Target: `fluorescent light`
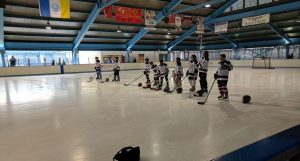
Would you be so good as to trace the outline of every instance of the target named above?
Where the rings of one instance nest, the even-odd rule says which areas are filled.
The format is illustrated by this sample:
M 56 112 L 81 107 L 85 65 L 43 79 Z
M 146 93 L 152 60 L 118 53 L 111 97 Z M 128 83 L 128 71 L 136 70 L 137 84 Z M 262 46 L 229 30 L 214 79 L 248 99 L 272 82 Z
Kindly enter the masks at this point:
M 298 23 L 300 23 L 300 17 L 295 21 Z
M 167 33 L 169 36 L 171 33 L 169 29 Z
M 122 32 L 120 28 L 120 26 L 118 26 L 118 28 L 117 32 L 120 33 Z
M 51 30 L 52 28 L 50 24 L 49 20 L 47 21 L 46 30 Z
M 206 4 L 205 7 L 206 8 L 210 8 L 212 6 L 210 4 Z

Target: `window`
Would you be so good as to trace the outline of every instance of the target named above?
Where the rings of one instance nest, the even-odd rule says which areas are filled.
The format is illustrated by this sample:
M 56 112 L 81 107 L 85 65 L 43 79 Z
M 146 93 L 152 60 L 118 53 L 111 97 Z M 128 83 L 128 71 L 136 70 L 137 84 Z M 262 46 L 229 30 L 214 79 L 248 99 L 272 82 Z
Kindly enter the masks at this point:
M 243 9 L 243 0 L 239 0 L 239 1 L 232 5 L 232 9 L 233 11 L 236 10 Z
M 257 6 L 257 0 L 245 0 L 245 8 L 256 6 Z

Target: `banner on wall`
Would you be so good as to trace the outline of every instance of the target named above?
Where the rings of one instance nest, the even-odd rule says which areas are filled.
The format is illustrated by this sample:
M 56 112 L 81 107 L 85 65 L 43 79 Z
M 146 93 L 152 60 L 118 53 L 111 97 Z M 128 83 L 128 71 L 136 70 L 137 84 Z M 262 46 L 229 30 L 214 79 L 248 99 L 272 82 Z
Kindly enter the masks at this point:
M 265 15 L 261 15 L 252 17 L 243 18 L 242 21 L 242 26 L 247 26 L 261 24 L 270 22 L 270 14 L 263 14 Z
M 39 0 L 39 2 L 40 16 L 45 17 L 60 18 L 69 19 L 70 17 L 70 0 Z
M 156 29 L 155 27 L 157 22 L 156 21 L 156 12 L 151 10 L 145 10 L 145 15 L 144 13 L 145 21 L 145 25 L 147 29 L 152 30 L 156 30 Z
M 181 30 L 182 21 L 180 20 L 182 20 L 180 15 L 176 15 L 175 18 L 175 30 L 177 31 L 181 31 L 182 29 Z
M 227 33 L 228 31 L 228 21 L 224 22 L 218 23 L 215 24 L 215 33 Z
M 131 23 L 135 23 L 140 24 L 142 23 L 142 11 L 141 9 L 137 9 L 133 8 L 125 7 L 116 6 L 115 9 L 116 10 L 115 13 L 115 20 L 119 22 Z
M 104 8 L 104 16 L 107 18 L 113 18 L 113 13 L 112 12 L 113 8 L 112 4 L 111 6 L 108 6 Z
M 205 17 L 199 16 L 197 18 L 197 28 L 196 33 L 199 34 L 203 34 L 205 29 L 204 24 Z

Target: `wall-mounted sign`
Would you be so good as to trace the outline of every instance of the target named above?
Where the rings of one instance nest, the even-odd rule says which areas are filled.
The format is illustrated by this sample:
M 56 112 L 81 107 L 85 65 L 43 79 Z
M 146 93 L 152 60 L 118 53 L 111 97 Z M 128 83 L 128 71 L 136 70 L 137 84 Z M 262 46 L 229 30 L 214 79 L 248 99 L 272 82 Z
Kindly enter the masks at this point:
M 242 21 L 242 26 L 247 26 L 261 24 L 270 22 L 270 14 L 263 14 L 265 15 L 261 15 L 252 17 L 243 18 Z
M 225 22 L 220 23 L 216 23 L 215 26 L 215 33 L 227 33 L 228 29 L 228 21 Z

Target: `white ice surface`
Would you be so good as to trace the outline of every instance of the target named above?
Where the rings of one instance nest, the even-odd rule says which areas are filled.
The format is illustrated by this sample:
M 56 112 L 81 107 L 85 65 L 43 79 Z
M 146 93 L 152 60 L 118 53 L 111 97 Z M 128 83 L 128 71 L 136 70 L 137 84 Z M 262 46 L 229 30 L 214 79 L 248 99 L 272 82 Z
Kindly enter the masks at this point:
M 287 68 L 283 69 L 266 70 L 242 68 L 236 68 L 231 72 L 229 84 L 230 102 L 226 102 L 217 100 L 217 85 L 213 90 L 206 105 L 197 105 L 198 98 L 188 99 L 188 82 L 184 82 L 184 95 L 165 93 L 142 89 L 135 86 L 125 87 L 122 83 L 128 82 L 138 76 L 142 71 L 131 71 L 121 72 L 121 83 L 115 83 L 111 82 L 102 84 L 95 81 L 88 83 L 89 74 L 52 75 L 48 76 L 16 77 L 0 78 L 0 161 L 111 161 L 115 153 L 124 146 L 141 146 L 141 161 L 207 161 L 258 140 L 291 127 L 300 123 L 300 69 Z M 251 94 L 253 103 L 249 105 L 242 104 L 241 99 L 244 94 Z M 214 68 L 209 68 L 209 86 L 213 79 Z M 138 82 L 146 82 L 143 76 Z M 105 78 L 109 73 L 104 73 Z

